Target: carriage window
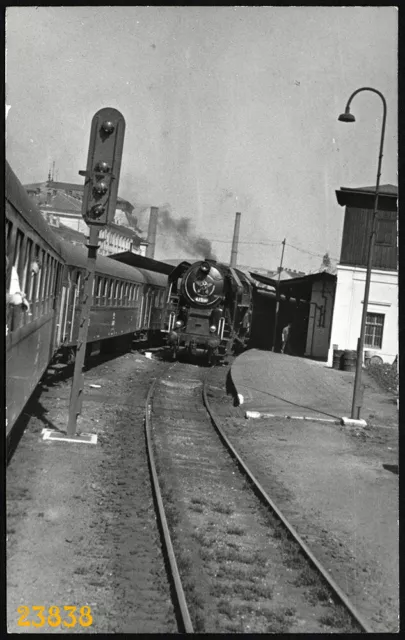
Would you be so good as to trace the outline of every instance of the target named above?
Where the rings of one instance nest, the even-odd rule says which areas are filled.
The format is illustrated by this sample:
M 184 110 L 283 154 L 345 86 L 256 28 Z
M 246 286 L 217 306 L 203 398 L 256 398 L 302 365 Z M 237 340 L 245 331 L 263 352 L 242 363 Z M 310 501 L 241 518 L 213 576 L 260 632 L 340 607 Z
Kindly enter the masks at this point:
M 48 312 L 52 307 L 51 293 L 52 289 L 52 285 L 54 274 L 54 260 L 50 255 L 49 258 L 49 275 L 47 284 L 46 297 L 46 311 Z
M 17 234 L 14 253 L 13 266 L 17 269 L 19 277 L 20 277 L 19 266 L 20 261 L 21 249 L 23 239 L 23 235 L 21 231 L 17 229 Z
M 95 294 L 96 286 L 97 276 L 95 276 L 93 277 L 92 290 L 91 296 L 92 298 L 92 304 L 95 304 L 94 298 Z
M 7 219 L 6 222 L 6 253 L 8 264 L 6 270 L 6 285 L 7 291 L 10 285 L 11 269 L 11 263 L 12 259 L 10 253 L 11 255 L 11 239 L 12 235 L 13 225 L 11 221 Z
M 106 303 L 106 295 L 107 281 L 105 277 L 102 277 L 101 279 L 100 290 L 100 295 L 101 299 L 100 301 L 102 305 L 105 305 Z
M 40 271 L 38 268 L 38 272 L 32 272 L 30 264 L 30 284 L 27 290 L 28 297 L 31 302 L 35 302 L 37 297 L 37 291 L 39 283 L 40 277 Z M 40 251 L 38 245 L 34 246 L 31 253 L 32 257 L 31 262 L 32 263 L 36 262 L 39 268 L 40 257 L 39 259 Z
M 44 292 L 47 275 L 47 258 L 46 254 L 44 250 L 41 250 L 41 259 L 42 267 L 41 272 L 40 285 L 38 291 L 38 302 L 42 302 L 44 296 Z
M 121 306 L 124 304 L 123 295 L 123 284 L 122 282 L 118 282 L 117 289 L 117 297 L 118 305 Z
M 52 275 L 52 259 L 50 255 L 48 253 L 47 257 L 46 266 L 47 272 L 46 285 L 44 290 L 45 312 L 48 312 L 49 308 L 49 297 L 50 287 Z
M 41 267 L 38 273 L 34 278 L 33 291 L 32 299 L 36 302 L 34 313 L 37 318 L 40 311 L 39 306 L 41 287 L 42 289 L 42 283 L 44 276 L 45 269 L 44 268 L 44 252 L 36 245 L 38 260 L 41 266 Z
M 30 267 L 33 244 L 32 239 L 27 239 L 25 254 L 24 266 L 21 281 L 21 290 L 27 293 L 29 289 L 29 287 L 31 276 L 31 272 Z
M 108 304 L 109 288 L 109 282 L 108 278 L 105 278 L 104 281 L 103 300 L 103 304 L 106 305 Z
M 99 298 L 100 280 L 100 276 L 94 276 L 93 287 L 93 304 L 97 306 L 99 305 Z
M 55 303 L 55 298 L 54 294 L 56 282 L 57 272 L 57 262 L 55 258 L 51 258 L 52 262 L 51 276 L 49 292 L 49 308 L 53 310 Z
M 47 258 L 47 267 L 48 275 L 46 284 L 46 288 L 44 293 L 44 297 L 47 298 L 49 297 L 51 280 L 52 274 L 52 258 L 48 253 Z
M 100 305 L 103 303 L 102 297 L 104 289 L 104 278 L 100 276 L 98 280 L 97 295 L 97 304 Z
M 111 302 L 111 301 L 113 293 L 112 288 L 113 290 L 113 281 L 110 279 L 108 279 L 108 283 L 107 298 L 109 305 Z

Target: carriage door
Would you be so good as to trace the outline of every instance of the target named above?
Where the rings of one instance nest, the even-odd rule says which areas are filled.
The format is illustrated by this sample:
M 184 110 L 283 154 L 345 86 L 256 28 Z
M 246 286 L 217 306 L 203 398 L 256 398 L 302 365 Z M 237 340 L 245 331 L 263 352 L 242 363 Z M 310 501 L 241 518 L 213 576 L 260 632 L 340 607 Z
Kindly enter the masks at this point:
M 68 284 L 64 281 L 62 287 L 60 307 L 59 312 L 59 316 L 57 326 L 56 345 L 60 346 L 63 341 L 66 334 L 67 313 L 68 309 L 68 295 L 69 291 Z M 61 277 L 64 279 L 64 273 Z

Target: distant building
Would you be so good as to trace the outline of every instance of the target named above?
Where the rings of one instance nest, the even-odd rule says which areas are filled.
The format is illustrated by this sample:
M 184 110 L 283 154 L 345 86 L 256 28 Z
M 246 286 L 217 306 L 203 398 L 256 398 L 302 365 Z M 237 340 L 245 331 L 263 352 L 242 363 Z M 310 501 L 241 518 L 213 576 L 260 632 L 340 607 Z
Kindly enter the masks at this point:
M 89 235 L 89 226 L 84 222 L 81 212 L 84 186 L 71 183 L 56 182 L 49 180 L 45 182 L 25 185 L 26 191 L 38 206 L 43 216 L 51 226 L 55 227 L 56 232 L 61 228 L 59 234 L 74 243 L 78 243 Z M 109 255 L 125 251 L 131 251 L 138 254 L 145 255 L 147 242 L 140 237 L 136 219 L 133 215 L 133 204 L 121 198 L 117 198 L 117 204 L 114 221 L 100 231 L 100 246 L 98 251 L 102 255 Z M 69 234 L 66 228 L 76 232 L 76 234 Z
M 274 270 L 269 270 L 262 268 L 257 268 L 246 266 L 238 266 L 238 267 L 247 271 L 261 275 L 271 278 L 278 279 L 278 276 L 280 269 Z M 281 271 L 280 280 L 285 280 L 304 276 L 306 272 L 299 271 L 292 269 L 282 268 Z
M 331 364 L 333 356 L 333 348 L 356 350 L 360 334 L 366 274 L 368 247 L 372 223 L 375 192 L 375 187 L 354 188 L 342 188 L 336 192 L 338 203 L 346 207 L 340 261 L 337 266 L 337 284 L 333 318 L 331 341 L 328 360 Z M 380 357 L 385 362 L 393 363 L 398 351 L 398 274 L 397 251 L 397 207 L 398 187 L 388 184 L 380 187 L 375 242 L 366 325 L 365 342 L 364 349 Z

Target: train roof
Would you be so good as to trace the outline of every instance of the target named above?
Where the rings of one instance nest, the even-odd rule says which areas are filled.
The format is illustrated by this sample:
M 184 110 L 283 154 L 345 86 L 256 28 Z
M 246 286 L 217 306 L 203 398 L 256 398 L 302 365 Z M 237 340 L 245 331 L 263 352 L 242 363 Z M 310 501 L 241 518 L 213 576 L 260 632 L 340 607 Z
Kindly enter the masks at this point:
M 122 263 L 105 256 L 98 255 L 96 261 L 96 272 L 108 276 L 126 279 L 134 282 L 151 284 L 158 286 L 165 287 L 167 282 L 166 276 L 143 269 L 139 269 Z M 82 268 L 86 268 L 87 264 L 88 251 L 84 246 L 74 245 L 68 242 L 61 240 L 64 258 L 69 265 L 78 266 Z
M 112 259 L 128 265 L 150 271 L 169 275 L 173 269 L 173 265 L 131 252 L 132 251 L 124 251 L 110 256 Z
M 43 218 L 36 204 L 31 200 L 23 186 L 6 160 L 6 199 L 19 213 L 30 227 L 46 242 L 56 251 L 61 254 L 61 242 L 57 235 L 52 231 L 47 223 Z

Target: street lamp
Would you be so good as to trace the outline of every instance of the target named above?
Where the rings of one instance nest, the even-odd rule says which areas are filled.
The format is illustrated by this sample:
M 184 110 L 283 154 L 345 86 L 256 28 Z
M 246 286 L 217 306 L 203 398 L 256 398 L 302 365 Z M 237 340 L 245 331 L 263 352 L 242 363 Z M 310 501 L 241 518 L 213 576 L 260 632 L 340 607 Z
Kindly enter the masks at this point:
M 372 223 L 369 241 L 367 261 L 367 266 L 364 297 L 361 323 L 360 336 L 357 347 L 357 359 L 354 386 L 351 417 L 353 419 L 359 419 L 362 403 L 362 398 L 360 393 L 364 344 L 368 303 L 369 299 L 372 265 L 373 258 L 379 193 L 379 187 L 381 172 L 386 119 L 386 100 L 381 92 L 371 87 L 364 87 L 353 92 L 348 101 L 345 109 L 345 113 L 340 115 L 338 120 L 345 122 L 354 122 L 355 118 L 350 112 L 350 104 L 355 95 L 362 91 L 370 91 L 376 93 L 381 97 L 383 104 L 383 116 L 381 138 L 378 162 L 376 185 Z

